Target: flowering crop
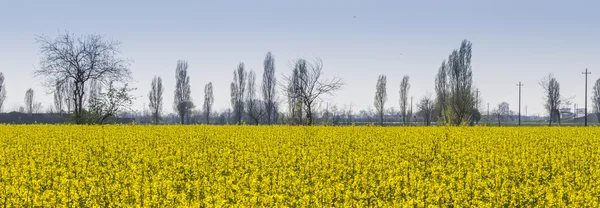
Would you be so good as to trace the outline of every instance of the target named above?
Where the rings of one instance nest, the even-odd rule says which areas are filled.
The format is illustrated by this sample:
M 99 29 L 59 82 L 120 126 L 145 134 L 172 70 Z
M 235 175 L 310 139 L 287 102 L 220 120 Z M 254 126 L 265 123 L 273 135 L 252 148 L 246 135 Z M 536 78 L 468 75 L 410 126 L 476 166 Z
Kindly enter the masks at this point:
M 514 206 L 542 206 L 599 207 L 600 196 L 600 129 L 568 127 L 563 128 L 539 127 L 526 128 L 460 127 L 411 127 L 407 128 L 353 127 L 221 126 L 143 126 L 1 125 L 0 130 L 0 205 L 9 207 L 58 206 L 112 207 L 133 206 L 149 207 L 202 206 L 314 207 L 367 206 L 399 207 L 451 206 L 481 207 Z

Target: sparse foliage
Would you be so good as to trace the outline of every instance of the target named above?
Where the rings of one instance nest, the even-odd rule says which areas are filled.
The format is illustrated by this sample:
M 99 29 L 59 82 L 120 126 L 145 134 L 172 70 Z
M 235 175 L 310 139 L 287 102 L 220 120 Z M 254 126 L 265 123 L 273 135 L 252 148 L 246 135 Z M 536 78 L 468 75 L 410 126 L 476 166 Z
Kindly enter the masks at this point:
M 188 66 L 187 61 L 180 60 L 177 64 L 176 71 L 176 85 L 174 95 L 174 109 L 180 118 L 180 123 L 184 124 L 186 116 L 188 117 L 191 116 L 192 110 L 194 107 L 191 96 L 190 82 L 190 78 L 187 72 Z
M 381 125 L 383 125 L 383 121 L 385 110 L 385 106 L 384 106 L 387 101 L 387 89 L 386 84 L 387 86 L 387 79 L 385 75 L 380 75 L 378 79 L 376 87 L 376 91 L 374 105 L 376 111 L 379 118 L 380 124 Z
M 234 117 L 237 124 L 242 124 L 242 120 L 244 112 L 244 98 L 246 91 L 247 71 L 246 73 L 244 63 L 239 63 L 238 68 L 234 71 L 233 75 L 234 75 L 233 81 L 230 86 L 231 92 L 231 103 L 233 110 Z
M 539 85 L 543 88 L 545 102 L 544 106 L 549 116 L 549 125 L 552 125 L 552 121 L 558 121 L 560 125 L 560 114 L 559 107 L 562 103 L 562 99 L 560 93 L 560 85 L 553 75 L 549 74 L 548 76 L 539 81 Z
M 300 92 L 299 93 L 300 88 L 298 86 L 300 85 L 299 70 L 293 70 L 291 77 L 288 81 L 284 91 L 287 97 L 288 101 L 288 110 L 290 115 L 289 118 L 291 124 L 301 124 L 303 119 L 303 112 L 302 103 L 299 98 Z M 302 63 L 297 63 L 295 67 L 298 67 L 298 64 L 304 64 Z
M 129 109 L 132 103 L 134 98 L 130 94 L 130 92 L 136 89 L 130 88 L 125 83 L 124 86 L 119 88 L 115 87 L 113 82 L 109 82 L 106 92 L 100 92 L 89 101 L 89 111 L 86 117 L 88 123 L 93 124 L 103 124 L 111 119 L 116 117 L 118 113 L 124 110 Z
M 504 122 L 508 122 L 510 119 L 509 120 L 510 112 L 510 108 L 508 103 L 507 102 L 503 102 L 499 104 L 497 110 L 498 108 L 499 117 L 500 115 L 500 120 Z
M 423 123 L 427 126 L 431 125 L 433 115 L 435 107 L 435 105 L 434 101 L 431 97 L 430 95 L 425 95 L 420 101 L 417 105 L 418 110 L 420 115 L 423 119 Z
M 250 70 L 248 74 L 247 92 L 246 99 L 246 110 L 248 117 L 254 124 L 259 125 L 260 121 L 266 112 L 265 106 L 261 100 L 257 97 L 256 92 L 256 77 L 254 71 Z
M 161 116 L 163 108 L 163 96 L 164 88 L 162 84 L 162 78 L 160 77 L 155 76 L 152 80 L 151 85 L 151 89 L 148 96 L 149 98 L 149 108 L 151 113 L 152 121 L 154 124 L 158 124 L 161 120 Z
M 437 74 L 435 78 L 435 86 L 436 98 L 435 102 L 436 106 L 435 112 L 436 111 L 435 115 L 437 116 L 437 121 L 440 123 L 447 123 L 449 119 L 447 118 L 446 114 L 448 111 L 448 104 L 447 106 L 448 97 L 447 74 L 446 61 L 444 60 L 441 65 Z
M 600 113 L 600 77 L 595 83 L 593 87 L 592 104 L 593 107 L 592 112 L 595 113 Z M 1 102 L 0 104 L 1 106 Z
M 277 98 L 276 93 L 276 86 L 277 84 L 275 74 L 275 67 L 274 58 L 270 51 L 265 57 L 264 64 L 264 69 L 262 83 L 262 94 L 264 102 L 266 114 L 266 120 L 267 124 L 273 124 L 276 119 L 277 111 L 276 102 Z
M 34 105 L 34 93 L 33 89 L 29 88 L 26 92 L 24 100 L 25 104 L 25 112 L 30 115 L 33 113 Z
M 471 65 L 472 49 L 472 44 L 467 40 L 463 40 L 460 49 L 452 52 L 447 61 L 442 62 L 440 69 L 436 78 L 436 92 L 442 119 L 446 124 L 455 125 L 465 125 L 470 124 L 472 119 L 474 106 L 474 98 L 472 90 L 472 69 Z
M 210 124 L 210 120 L 211 112 L 213 109 L 212 107 L 214 102 L 213 89 L 213 87 L 212 82 L 209 82 L 209 83 L 205 85 L 204 94 L 205 92 L 204 98 L 203 111 L 206 123 L 209 124 Z
M 74 86 L 73 82 L 69 81 L 65 82 L 60 85 L 62 93 L 61 92 L 63 99 L 63 106 L 65 109 L 67 114 L 68 113 L 72 113 L 72 111 L 74 108 L 74 103 L 75 103 L 73 91 L 74 91 Z
M 3 109 L 3 105 L 6 98 L 6 89 L 4 81 L 5 79 L 4 75 L 1 71 L 0 74 L 0 111 L 1 113 Z
M 405 75 L 402 80 L 400 84 L 400 89 L 399 93 L 400 95 L 400 99 L 399 103 L 400 105 L 400 109 L 402 116 L 403 124 L 406 125 L 408 121 L 408 116 L 407 112 L 409 103 L 408 98 L 408 94 L 410 89 L 409 76 Z
M 63 88 L 62 84 L 58 83 L 57 83 L 54 90 L 53 94 L 54 102 L 54 106 L 57 113 L 62 113 L 63 111 L 63 107 L 64 99 L 63 92 L 62 88 Z
M 502 115 L 501 110 L 500 110 L 497 108 L 492 110 L 492 115 L 497 119 L 498 125 L 499 126 L 501 125 L 502 117 Z

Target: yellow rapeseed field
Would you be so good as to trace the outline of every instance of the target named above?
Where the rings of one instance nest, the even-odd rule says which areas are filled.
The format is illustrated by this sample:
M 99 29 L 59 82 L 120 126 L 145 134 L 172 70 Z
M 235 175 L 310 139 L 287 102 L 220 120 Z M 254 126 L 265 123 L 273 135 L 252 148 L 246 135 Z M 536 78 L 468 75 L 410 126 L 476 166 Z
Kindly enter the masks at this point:
M 397 207 L 460 206 L 464 207 L 539 206 L 600 207 L 600 128 L 554 127 L 511 128 L 465 127 L 319 127 L 235 126 L 143 126 L 139 125 L 91 126 L 47 125 L 0 125 L 0 206 L 5 207 L 122 207 L 126 206 L 157 207 L 189 206 L 194 207 L 232 206 L 253 207 L 359 207 L 366 206 Z

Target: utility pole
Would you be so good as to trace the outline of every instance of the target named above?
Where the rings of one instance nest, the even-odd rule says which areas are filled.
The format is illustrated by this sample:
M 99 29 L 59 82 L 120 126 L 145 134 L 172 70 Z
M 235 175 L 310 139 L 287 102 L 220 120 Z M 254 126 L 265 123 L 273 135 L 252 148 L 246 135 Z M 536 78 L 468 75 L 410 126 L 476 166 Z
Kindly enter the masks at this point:
M 589 73 L 587 67 L 585 72 L 582 72 L 582 74 L 585 74 L 585 105 L 584 110 L 585 108 L 584 113 L 584 126 L 587 126 L 587 95 L 588 94 L 587 91 L 587 80 L 588 74 L 592 74 L 591 73 L 590 71 Z
M 518 126 L 522 125 L 521 124 L 521 88 L 523 85 L 520 80 L 519 83 L 517 85 L 519 88 L 519 109 Z

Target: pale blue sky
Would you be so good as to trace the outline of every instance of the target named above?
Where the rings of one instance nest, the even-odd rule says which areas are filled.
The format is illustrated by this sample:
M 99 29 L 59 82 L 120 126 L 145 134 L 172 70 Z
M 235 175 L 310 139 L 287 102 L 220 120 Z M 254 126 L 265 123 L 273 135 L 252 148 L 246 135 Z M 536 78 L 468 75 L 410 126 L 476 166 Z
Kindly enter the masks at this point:
M 600 18 L 598 1 L 483 1 L 400 1 L 314 0 L 294 1 L 274 0 L 236 1 L 62 1 L 14 1 L 0 0 L 0 71 L 5 74 L 8 93 L 4 111 L 13 110 L 22 105 L 25 92 L 30 87 L 36 91 L 36 99 L 49 107 L 53 100 L 39 80 L 32 78 L 32 73 L 39 65 L 39 49 L 34 39 L 35 35 L 55 36 L 66 30 L 77 34 L 98 33 L 122 42 L 122 55 L 135 60 L 131 67 L 137 88 L 134 108 L 141 109 L 146 104 L 150 81 L 154 74 L 163 77 L 165 88 L 165 112 L 172 112 L 176 60 L 188 60 L 192 86 L 192 95 L 197 105 L 201 105 L 204 84 L 213 81 L 215 96 L 215 109 L 229 108 L 229 84 L 232 79 L 232 72 L 240 61 L 245 62 L 248 69 L 254 69 L 261 78 L 263 56 L 270 50 L 276 57 L 277 76 L 290 72 L 290 60 L 301 57 L 310 58 L 319 57 L 323 59 L 325 76 L 341 76 L 347 85 L 328 101 L 341 105 L 353 103 L 355 111 L 372 106 L 376 80 L 380 73 L 388 76 L 388 107 L 398 108 L 399 83 L 403 75 L 411 76 L 411 95 L 420 98 L 427 92 L 433 93 L 434 77 L 441 62 L 466 38 L 473 43 L 473 63 L 474 81 L 481 91 L 484 102 L 494 106 L 505 100 L 517 111 L 517 82 L 523 81 L 523 109 L 527 105 L 529 114 L 543 113 L 541 91 L 537 81 L 549 73 L 554 73 L 560 83 L 563 96 L 575 96 L 574 102 L 584 105 L 584 78 L 581 72 L 587 67 L 591 72 L 589 87 L 600 76 Z

